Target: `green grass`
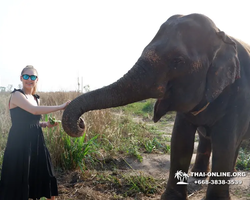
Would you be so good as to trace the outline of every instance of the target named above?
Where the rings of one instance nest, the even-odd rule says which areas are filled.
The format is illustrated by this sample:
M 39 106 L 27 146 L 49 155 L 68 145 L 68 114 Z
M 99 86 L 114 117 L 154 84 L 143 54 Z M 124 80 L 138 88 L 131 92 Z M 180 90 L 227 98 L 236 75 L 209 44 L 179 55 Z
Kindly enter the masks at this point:
M 131 114 L 139 116 L 146 118 L 151 118 L 152 116 L 154 105 L 154 101 L 156 100 L 150 99 L 148 100 L 146 100 L 138 102 L 133 103 L 126 106 L 120 107 L 119 108 L 126 114 Z
M 248 150 L 241 148 L 240 148 L 237 161 L 236 162 L 236 169 L 239 170 L 250 170 L 250 152 Z
M 166 138 L 167 139 L 163 142 L 158 139 L 158 138 L 155 137 L 151 140 L 147 138 L 145 140 L 143 144 L 146 151 L 146 153 L 156 153 L 160 151 L 161 152 L 166 153 L 170 153 L 170 145 L 166 144 L 167 141 L 168 143 L 168 139 Z M 162 138 L 161 139 L 162 141 Z
M 159 188 L 162 188 L 152 176 L 146 176 L 141 172 L 134 175 L 125 175 L 123 176 L 125 183 L 129 189 L 127 191 L 124 195 L 125 196 L 133 196 L 133 195 L 141 192 L 145 194 L 146 195 L 154 194 L 158 192 Z
M 149 175 L 147 175 L 141 172 L 137 172 L 135 171 L 128 173 L 122 173 L 119 171 L 114 171 L 111 173 L 106 171 L 93 175 L 92 180 L 94 176 L 93 185 L 95 187 L 101 188 L 104 190 L 113 190 L 117 199 L 122 199 L 128 197 L 136 197 L 136 195 L 143 193 L 143 194 L 148 196 L 159 193 L 160 191 L 163 187 L 163 180 L 157 180 L 153 177 Z M 88 181 L 88 178 L 85 178 L 85 181 Z

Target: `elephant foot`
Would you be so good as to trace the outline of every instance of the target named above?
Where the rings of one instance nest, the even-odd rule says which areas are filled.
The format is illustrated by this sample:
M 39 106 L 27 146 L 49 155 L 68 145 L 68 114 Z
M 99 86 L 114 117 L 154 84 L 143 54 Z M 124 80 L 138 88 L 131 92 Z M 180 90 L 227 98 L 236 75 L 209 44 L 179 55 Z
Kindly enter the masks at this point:
M 219 200 L 231 200 L 231 198 L 229 197 L 220 197 L 222 198 L 218 197 L 220 198 L 216 197 L 209 197 L 211 198 L 206 197 L 206 198 L 201 199 L 204 200 L 216 200 L 214 199 Z
M 187 195 L 184 195 L 177 191 L 172 188 L 169 189 L 168 187 L 161 196 L 161 200 L 187 200 Z

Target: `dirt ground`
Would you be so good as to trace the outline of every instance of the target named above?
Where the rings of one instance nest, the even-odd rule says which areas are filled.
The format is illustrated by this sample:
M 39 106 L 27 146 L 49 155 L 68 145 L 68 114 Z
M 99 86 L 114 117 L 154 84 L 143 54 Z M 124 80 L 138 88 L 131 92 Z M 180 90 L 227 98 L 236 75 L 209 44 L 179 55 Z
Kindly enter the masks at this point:
M 60 196 L 56 199 L 61 200 L 86 200 L 84 199 L 93 200 L 104 200 L 124 199 L 128 200 L 132 199 L 145 200 L 153 200 L 160 199 L 161 193 L 163 193 L 163 190 L 156 194 L 148 196 L 141 194 L 135 197 L 130 197 L 124 198 L 121 196 L 116 196 L 114 190 L 102 186 L 97 184 L 89 178 L 87 181 L 83 180 L 84 176 L 80 171 L 76 171 L 70 173 L 58 174 L 59 190 Z M 166 154 L 165 155 L 153 154 L 144 154 L 142 163 L 132 158 L 126 158 L 124 163 L 120 162 L 120 166 L 122 170 L 120 173 L 139 172 L 150 175 L 158 179 L 166 181 L 168 177 L 169 168 L 170 164 L 170 156 Z M 250 200 L 250 172 L 244 177 L 237 177 L 233 179 L 238 180 L 242 180 L 243 183 L 240 185 L 230 185 L 231 196 L 232 200 Z M 198 191 L 191 191 L 189 195 L 189 200 L 201 200 L 205 195 L 206 190 L 206 186 L 202 185 Z M 194 162 L 195 154 L 192 159 L 192 163 Z M 124 164 L 124 167 L 121 165 Z M 88 173 L 87 171 L 84 173 Z
M 134 197 L 123 197 L 117 194 L 117 190 L 118 188 L 106 187 L 102 184 L 95 183 L 95 177 L 88 177 L 93 176 L 91 172 L 86 171 L 84 175 L 81 171 L 78 171 L 68 173 L 66 172 L 58 174 L 59 190 L 59 196 L 56 200 L 115 200 L 119 199 L 130 200 L 159 200 L 165 189 L 160 189 L 157 194 L 151 195 L 138 194 Z M 120 173 L 124 174 L 129 173 L 142 173 L 153 177 L 158 180 L 162 180 L 163 187 L 166 183 L 169 175 L 170 161 L 170 154 L 143 154 L 143 161 L 141 162 L 134 158 L 121 158 L 116 161 L 115 166 L 116 164 L 118 169 L 115 173 Z M 246 172 L 246 177 L 235 177 L 233 180 L 242 181 L 242 185 L 230 185 L 230 192 L 232 200 L 250 200 L 250 172 Z M 206 193 L 206 185 L 200 185 L 188 183 L 188 192 L 189 190 L 188 199 L 191 200 L 200 200 L 204 198 Z M 173 122 L 168 122 L 168 126 L 164 126 L 164 132 L 171 133 L 172 129 Z M 195 160 L 198 143 L 196 141 L 194 147 L 194 152 L 191 163 L 190 170 Z M 139 118 L 135 118 L 135 122 L 139 122 L 143 119 Z M 108 166 L 106 172 L 107 173 L 113 173 L 115 172 L 109 171 Z M 110 162 L 110 166 L 114 164 L 113 162 Z M 151 125 L 148 122 L 147 125 Z

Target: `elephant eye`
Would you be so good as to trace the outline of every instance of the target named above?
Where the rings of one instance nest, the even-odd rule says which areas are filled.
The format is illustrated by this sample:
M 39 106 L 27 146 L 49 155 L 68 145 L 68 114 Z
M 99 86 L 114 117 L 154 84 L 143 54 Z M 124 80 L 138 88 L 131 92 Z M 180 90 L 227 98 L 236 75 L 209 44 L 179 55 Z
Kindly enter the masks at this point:
M 184 64 L 185 62 L 184 58 L 180 56 L 175 58 L 174 58 L 172 62 L 174 62 L 172 63 L 176 65 L 177 64 Z

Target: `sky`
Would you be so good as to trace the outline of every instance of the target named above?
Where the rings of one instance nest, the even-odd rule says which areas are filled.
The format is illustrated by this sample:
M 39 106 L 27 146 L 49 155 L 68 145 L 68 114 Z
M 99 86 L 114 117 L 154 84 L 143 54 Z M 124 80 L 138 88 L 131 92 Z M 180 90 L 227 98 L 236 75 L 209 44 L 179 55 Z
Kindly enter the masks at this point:
M 0 0 L 0 86 L 12 86 L 16 89 L 21 84 L 20 74 L 25 65 L 32 65 L 37 69 L 39 78 L 38 83 L 38 91 L 74 91 L 78 89 L 78 82 L 81 90 L 86 85 L 92 90 L 108 85 L 122 77 L 135 63 L 140 56 L 144 48 L 153 38 L 162 24 L 172 15 L 198 13 L 204 14 L 213 20 L 218 28 L 229 35 L 240 39 L 250 44 L 249 4 L 247 0 L 234 1 L 230 0 L 211 0 L 207 1 L 195 0 L 178 0 L 172 1 L 166 0 L 55 0 Z

